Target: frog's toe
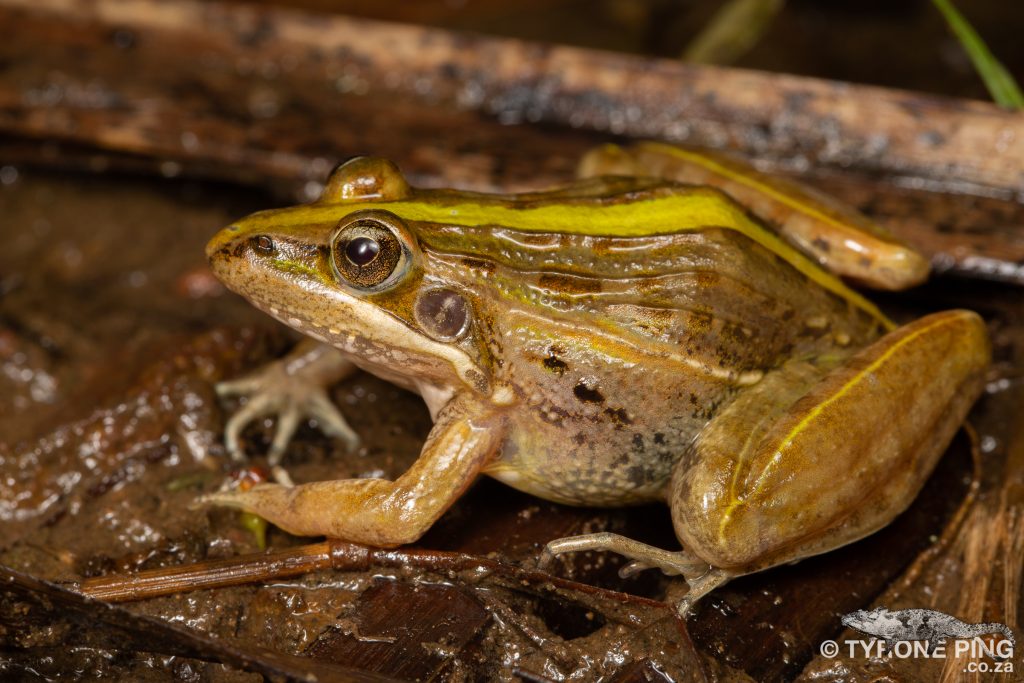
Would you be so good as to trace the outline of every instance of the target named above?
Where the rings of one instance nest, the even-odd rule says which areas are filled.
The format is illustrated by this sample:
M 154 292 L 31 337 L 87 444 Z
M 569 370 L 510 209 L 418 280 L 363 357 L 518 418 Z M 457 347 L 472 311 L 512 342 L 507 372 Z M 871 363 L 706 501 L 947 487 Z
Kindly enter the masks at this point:
M 359 446 L 359 439 L 321 385 L 284 372 L 279 368 L 273 367 L 252 376 L 218 384 L 216 390 L 219 396 L 245 396 L 248 400 L 225 424 L 225 444 L 232 459 L 237 462 L 245 461 L 245 453 L 242 444 L 242 433 L 249 424 L 262 417 L 276 415 L 277 425 L 267 455 L 269 465 L 277 472 L 283 472 L 280 463 L 298 427 L 304 419 L 314 419 L 326 435 L 341 439 L 350 452 Z M 288 480 L 275 474 L 275 479 L 283 484 Z
M 310 417 L 315 419 L 323 432 L 329 436 L 341 439 L 350 453 L 355 451 L 361 442 L 358 435 L 351 427 L 336 406 L 323 391 L 310 395 L 307 409 Z
M 702 576 L 710 569 L 708 563 L 685 551 L 669 551 L 651 546 L 608 531 L 553 540 L 546 545 L 543 557 L 550 558 L 558 554 L 593 550 L 614 552 L 632 561 L 623 567 L 621 572 L 624 577 L 649 568 L 657 568 L 667 575 L 681 575 L 686 578 Z
M 633 576 L 648 569 L 655 568 L 651 565 L 637 560 L 633 560 L 622 566 L 618 572 L 619 577 L 625 579 Z
M 557 539 L 548 543 L 540 557 L 539 568 L 544 569 L 557 554 L 594 550 L 616 552 L 631 561 L 620 569 L 619 576 L 626 578 L 646 569 L 657 568 L 668 576 L 683 576 L 690 590 L 676 608 L 684 617 L 695 602 L 712 590 L 735 577 L 734 573 L 712 567 L 706 562 L 686 551 L 669 551 L 651 546 L 613 533 L 603 532 Z
M 258 391 L 263 387 L 264 381 L 259 375 L 253 375 L 231 380 L 227 380 L 216 383 L 214 387 L 217 396 L 223 398 L 242 396 Z
M 273 467 L 279 466 L 287 447 L 300 423 L 302 416 L 300 409 L 293 403 L 282 407 L 279 413 L 276 429 L 267 456 L 269 464 Z
M 701 576 L 687 579 L 688 589 L 687 593 L 676 605 L 677 614 L 685 618 L 696 602 L 713 590 L 723 585 L 737 576 L 737 574 L 716 568 L 711 568 Z
M 256 394 L 250 398 L 248 402 L 229 418 L 225 426 L 225 445 L 232 460 L 236 462 L 241 462 L 245 460 L 245 452 L 241 445 L 241 434 L 245 427 L 258 418 L 275 412 L 276 406 L 272 395 L 266 394 Z

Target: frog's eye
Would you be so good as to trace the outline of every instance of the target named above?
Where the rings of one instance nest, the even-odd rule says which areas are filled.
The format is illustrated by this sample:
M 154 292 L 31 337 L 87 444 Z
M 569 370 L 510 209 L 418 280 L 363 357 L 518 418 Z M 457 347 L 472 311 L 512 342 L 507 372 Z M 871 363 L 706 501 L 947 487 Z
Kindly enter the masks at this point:
M 377 287 L 395 273 L 403 259 L 403 246 L 399 239 L 397 219 L 375 211 L 373 215 L 351 216 L 341 222 L 332 240 L 332 258 L 338 275 L 350 284 L 362 288 Z

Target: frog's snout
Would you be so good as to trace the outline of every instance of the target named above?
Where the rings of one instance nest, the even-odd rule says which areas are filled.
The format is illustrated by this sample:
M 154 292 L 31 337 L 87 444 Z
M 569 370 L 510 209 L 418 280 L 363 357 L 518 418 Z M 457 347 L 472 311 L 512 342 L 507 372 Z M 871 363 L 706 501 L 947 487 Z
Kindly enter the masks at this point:
M 219 231 L 206 245 L 206 257 L 212 263 L 219 255 L 226 256 L 234 251 L 242 234 L 241 226 L 236 225 L 231 225 Z

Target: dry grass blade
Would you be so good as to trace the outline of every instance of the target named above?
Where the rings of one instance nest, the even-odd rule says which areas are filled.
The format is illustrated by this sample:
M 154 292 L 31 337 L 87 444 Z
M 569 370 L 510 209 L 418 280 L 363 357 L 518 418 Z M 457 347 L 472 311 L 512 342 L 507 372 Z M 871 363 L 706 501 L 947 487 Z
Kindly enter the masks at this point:
M 686 49 L 683 55 L 683 60 L 695 63 L 727 65 L 733 63 L 754 47 L 771 25 L 774 18 L 785 5 L 785 0 L 731 0 L 719 9 L 708 24 Z

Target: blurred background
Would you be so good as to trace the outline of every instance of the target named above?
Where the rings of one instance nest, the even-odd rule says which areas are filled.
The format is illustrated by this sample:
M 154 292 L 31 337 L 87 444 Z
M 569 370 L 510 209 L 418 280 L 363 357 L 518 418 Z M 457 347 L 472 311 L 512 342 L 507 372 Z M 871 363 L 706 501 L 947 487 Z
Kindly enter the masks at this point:
M 404 2 L 377 2 L 373 0 L 272 0 L 261 4 L 300 8 L 496 35 L 666 58 L 677 58 L 907 89 L 987 100 L 988 94 L 963 49 L 931 0 L 758 0 L 739 4 L 710 0 L 525 0 L 513 3 L 496 0 L 428 0 Z M 1001 0 L 960 0 L 958 8 L 1012 74 L 1024 75 L 1024 42 L 1020 38 L 1024 17 L 1024 4 Z M 732 21 L 730 37 L 722 39 L 723 48 L 712 50 L 698 40 L 728 4 L 745 5 Z

